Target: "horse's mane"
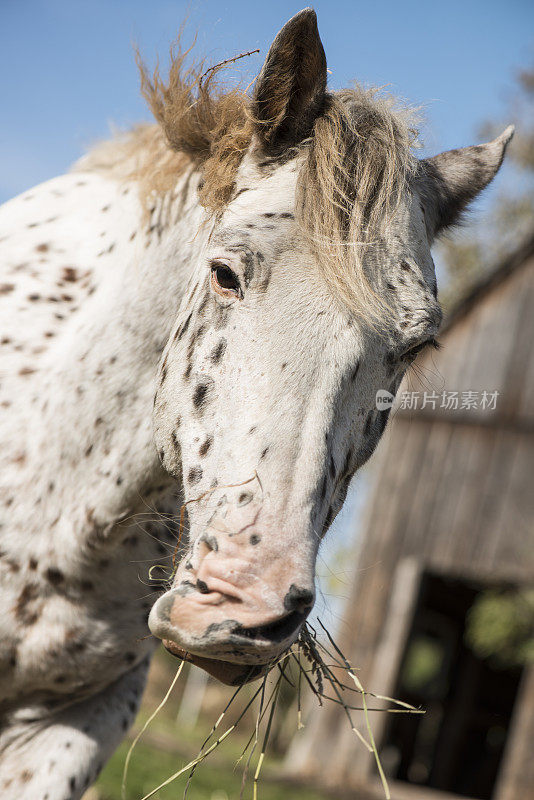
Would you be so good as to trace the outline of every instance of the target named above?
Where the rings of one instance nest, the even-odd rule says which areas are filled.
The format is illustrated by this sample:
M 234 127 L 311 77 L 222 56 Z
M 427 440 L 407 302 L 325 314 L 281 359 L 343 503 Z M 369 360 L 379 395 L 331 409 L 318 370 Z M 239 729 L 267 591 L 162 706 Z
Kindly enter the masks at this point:
M 141 78 L 141 90 L 158 124 L 154 125 L 144 124 L 99 144 L 76 164 L 74 168 L 102 172 L 121 180 L 138 180 L 144 198 L 152 193 L 163 194 L 174 187 L 177 179 L 187 166 L 192 164 L 202 169 L 203 180 L 199 193 L 200 204 L 214 212 L 221 210 L 231 198 L 237 169 L 250 143 L 252 135 L 252 123 L 247 113 L 248 97 L 241 89 L 226 90 L 217 80 L 224 64 L 205 70 L 204 62 L 188 68 L 185 63 L 190 50 L 182 51 L 179 41 L 171 50 L 171 64 L 168 80 L 163 81 L 157 66 L 152 77 L 137 52 L 137 61 Z
M 368 319 L 383 317 L 376 295 L 368 295 L 373 276 L 362 264 L 369 247 L 381 240 L 383 231 L 398 207 L 418 163 L 412 151 L 417 139 L 413 112 L 400 108 L 390 94 L 356 85 L 350 89 L 328 94 L 323 112 L 316 121 L 311 135 L 293 153 L 301 160 L 296 199 L 296 217 L 309 243 L 318 254 L 322 270 L 329 283 L 344 300 Z M 155 192 L 162 195 L 174 187 L 178 176 L 190 165 L 203 170 L 198 200 L 210 213 L 220 212 L 232 198 L 237 170 L 252 141 L 254 130 L 248 94 L 240 88 L 225 89 L 219 78 L 225 63 L 206 70 L 204 62 L 195 67 L 185 67 L 189 51 L 181 50 L 178 43 L 171 51 L 171 66 L 167 81 L 162 79 L 157 67 L 151 76 L 141 58 L 137 59 L 141 77 L 141 89 L 158 124 L 141 126 L 95 148 L 75 168 L 101 171 L 113 177 L 138 180 L 143 196 Z

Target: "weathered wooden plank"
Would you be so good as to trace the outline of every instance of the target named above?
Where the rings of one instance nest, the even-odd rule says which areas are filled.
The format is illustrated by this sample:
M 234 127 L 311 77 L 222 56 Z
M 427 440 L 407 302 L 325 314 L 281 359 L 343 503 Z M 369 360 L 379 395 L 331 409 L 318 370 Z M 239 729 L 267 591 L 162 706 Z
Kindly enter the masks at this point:
M 454 429 L 450 424 L 439 421 L 426 423 L 427 441 L 423 462 L 420 468 L 419 478 L 411 499 L 411 508 L 407 523 L 409 534 L 409 544 L 407 552 L 422 558 L 428 550 L 434 547 L 435 540 L 440 534 L 429 529 L 429 511 L 435 504 L 437 490 L 443 477 L 442 466 Z
M 501 535 L 495 538 L 497 545 L 494 551 L 491 568 L 495 575 L 504 574 L 512 576 L 518 580 L 534 580 L 534 437 L 529 438 L 517 436 L 514 457 L 511 467 L 507 490 L 503 491 L 501 504 L 502 512 L 500 519 Z M 500 523 L 497 519 L 495 528 Z
M 475 528 L 474 523 L 483 492 L 484 482 L 488 480 L 487 467 L 490 461 L 495 440 L 494 431 L 476 427 L 463 431 L 457 427 L 455 433 L 455 441 L 461 440 L 468 446 L 463 458 L 457 462 L 457 469 L 459 474 L 460 486 L 458 493 L 451 505 L 451 528 L 450 535 L 452 544 L 450 565 L 460 573 L 465 573 L 471 562 L 471 544 L 475 536 Z
M 461 473 L 458 467 L 458 460 L 463 459 L 467 444 L 466 440 L 460 439 L 453 433 L 449 438 L 447 448 L 443 458 L 441 475 L 433 497 L 427 508 L 428 518 L 428 535 L 425 541 L 424 558 L 436 568 L 442 570 L 449 564 L 454 548 L 454 534 L 450 525 L 453 510 L 459 490 L 462 484 Z
M 520 274 L 514 277 L 519 320 L 513 347 L 509 355 L 506 378 L 506 390 L 503 402 L 500 406 L 500 413 L 512 419 L 523 419 L 527 421 L 534 421 L 534 401 L 532 392 L 534 385 L 530 389 L 530 394 L 527 388 L 529 373 L 534 384 L 534 359 L 532 355 L 532 347 L 534 340 L 534 260 L 532 260 L 527 269 L 522 270 Z

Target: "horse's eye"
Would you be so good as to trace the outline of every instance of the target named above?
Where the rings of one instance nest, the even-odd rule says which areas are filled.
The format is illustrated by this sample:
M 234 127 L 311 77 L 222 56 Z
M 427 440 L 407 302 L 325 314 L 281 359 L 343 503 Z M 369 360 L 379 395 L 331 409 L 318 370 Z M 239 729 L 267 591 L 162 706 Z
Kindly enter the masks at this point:
M 239 297 L 242 295 L 240 283 L 238 278 L 232 270 L 226 265 L 220 262 L 214 262 L 211 266 L 211 279 L 212 287 L 220 294 L 226 297 L 235 296 Z
M 434 337 L 418 344 L 406 351 L 402 355 L 402 359 L 408 361 L 413 361 L 418 354 L 424 349 L 429 346 L 439 349 L 439 344 Z

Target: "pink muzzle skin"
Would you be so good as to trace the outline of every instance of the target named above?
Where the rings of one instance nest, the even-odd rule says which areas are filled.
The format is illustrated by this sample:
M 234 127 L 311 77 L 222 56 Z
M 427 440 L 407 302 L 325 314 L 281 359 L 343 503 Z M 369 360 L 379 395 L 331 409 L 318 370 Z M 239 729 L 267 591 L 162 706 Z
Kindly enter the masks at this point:
M 296 534 L 302 527 L 292 524 L 283 536 L 278 525 L 280 515 L 271 510 L 269 515 L 260 502 L 252 501 L 239 505 L 239 498 L 220 500 L 208 525 L 200 535 L 193 539 L 190 551 L 180 562 L 171 589 L 158 599 L 149 616 L 149 627 L 154 635 L 163 640 L 167 649 L 182 658 L 190 659 L 225 682 L 239 682 L 261 675 L 297 639 L 300 629 L 314 603 L 314 551 L 308 554 L 305 543 L 312 538 Z
M 149 627 L 171 653 L 196 664 L 225 683 L 236 684 L 259 677 L 296 640 L 301 626 L 313 606 L 314 590 L 286 584 L 282 591 L 275 591 L 270 583 L 258 574 L 249 561 L 237 558 L 225 558 L 213 551 L 203 559 L 196 574 L 180 566 L 174 587 L 158 599 L 150 614 Z

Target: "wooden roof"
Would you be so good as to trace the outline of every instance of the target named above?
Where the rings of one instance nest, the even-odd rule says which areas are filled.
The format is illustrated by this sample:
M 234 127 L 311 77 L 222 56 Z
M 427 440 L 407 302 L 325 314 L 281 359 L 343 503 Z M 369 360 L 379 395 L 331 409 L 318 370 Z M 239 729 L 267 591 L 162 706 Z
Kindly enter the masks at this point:
M 534 255 L 534 233 L 523 242 L 521 246 L 500 263 L 483 275 L 463 296 L 448 315 L 442 327 L 442 335 L 454 326 L 456 322 L 464 316 L 486 295 L 508 278 L 516 269 L 521 267 L 528 259 Z
M 447 320 L 440 335 L 441 351 L 424 352 L 401 386 L 397 401 L 398 415 L 407 415 L 415 422 L 418 418 L 439 417 L 456 423 L 502 425 L 531 431 L 534 420 L 534 358 L 532 352 L 534 339 L 534 237 L 495 270 L 487 275 L 457 306 Z M 420 393 L 417 409 L 409 411 L 400 408 L 403 392 L 413 390 Z M 442 396 L 444 392 L 458 392 L 458 408 L 446 409 Z M 476 393 L 474 406 L 461 409 L 467 391 Z M 498 391 L 495 408 L 481 396 L 484 391 L 488 394 Z M 428 395 L 432 392 L 439 394 L 439 401 L 429 402 Z M 427 394 L 426 405 L 424 395 L 425 390 Z

